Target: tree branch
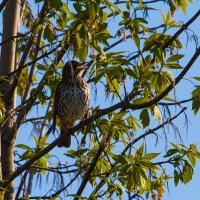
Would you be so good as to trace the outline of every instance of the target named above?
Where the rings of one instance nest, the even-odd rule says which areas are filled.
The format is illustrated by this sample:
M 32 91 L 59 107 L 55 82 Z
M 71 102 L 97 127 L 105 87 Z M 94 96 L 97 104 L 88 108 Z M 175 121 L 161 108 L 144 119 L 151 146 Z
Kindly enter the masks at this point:
M 33 44 L 34 39 L 36 35 L 36 33 L 33 33 L 30 37 L 30 38 L 26 46 L 26 48 L 23 54 L 18 67 L 20 69 L 22 69 L 22 65 L 23 67 L 25 63 L 29 54 L 31 48 Z M 18 70 L 18 71 L 14 77 L 13 83 L 12 83 L 11 87 L 10 87 L 8 92 L 6 93 L 6 97 L 4 98 L 7 98 L 13 94 L 17 86 L 18 80 L 19 82 L 19 77 L 21 73 L 22 70 Z M 49 2 L 45 1 L 42 8 L 40 13 L 38 17 L 39 19 L 39 23 L 43 23 L 42 22 L 44 18 L 47 13 L 48 7 L 48 3 Z
M 15 200 L 18 200 L 19 197 L 21 192 L 22 188 L 24 185 L 26 181 L 27 176 L 29 171 L 27 170 L 26 170 L 23 176 L 22 176 L 20 184 L 15 197 Z
M 162 47 L 162 49 L 164 49 L 168 47 L 175 39 L 177 39 L 180 34 L 185 30 L 198 18 L 200 14 L 200 9 L 187 23 L 183 24 L 181 28 L 173 35 L 174 36 L 170 38 Z
M 121 154 L 121 155 L 125 155 L 125 154 L 130 147 L 135 144 L 140 140 L 153 133 L 161 128 L 166 124 L 170 123 L 171 122 L 184 112 L 186 108 L 183 108 L 179 113 L 172 118 L 171 118 L 167 120 L 163 123 L 155 128 L 150 130 L 145 133 L 141 135 L 135 139 L 130 143 L 128 144 Z M 89 199 L 94 197 L 94 196 L 97 192 L 105 183 L 105 179 L 104 179 L 99 182 L 101 183 L 99 183 L 91 194 L 89 198 Z M 107 173 L 105 177 L 107 178 L 111 175 L 113 168 L 117 165 L 112 165 L 110 169 Z
M 187 108 L 185 106 L 182 110 L 181 108 L 181 111 L 173 117 L 169 119 L 168 118 L 165 122 L 153 129 L 151 129 L 145 133 L 134 139 L 134 141 L 128 144 L 126 148 L 123 150 L 122 155 L 126 155 L 125 154 L 130 147 L 137 142 L 143 138 L 144 138 L 149 135 L 153 133 L 154 133 L 165 125 L 170 123 L 171 122 L 184 112 Z
M 100 110 L 97 113 L 85 120 L 73 127 L 70 131 L 71 134 L 75 133 L 76 131 L 80 129 L 85 125 L 86 125 L 103 116 L 107 115 L 107 114 L 120 108 L 136 110 L 148 107 L 157 103 L 171 90 L 173 89 L 174 85 L 178 84 L 183 77 L 191 67 L 200 54 L 200 47 L 195 53 L 187 65 L 182 71 L 172 84 L 171 84 L 159 95 L 152 100 L 148 102 L 140 104 L 131 104 L 124 101 L 118 103 L 108 108 Z M 57 145 L 64 140 L 66 134 L 68 134 L 68 131 L 65 132 L 67 133 L 62 135 L 53 142 L 50 145 L 43 149 L 31 158 L 23 165 L 13 173 L 12 174 L 8 180 L 4 182 L 0 182 L 0 187 L 6 188 L 8 184 L 18 176 L 25 170 L 27 169 L 36 161 L 50 151 Z M 48 135 L 52 130 L 53 126 L 52 125 L 48 131 Z M 100 149 L 97 154 L 101 154 Z M 100 147 L 101 151 L 103 150 Z M 42 87 L 42 86 L 43 85 L 39 86 Z
M 186 66 L 174 81 L 160 94 L 154 98 L 154 99 L 144 103 L 140 104 L 129 104 L 128 108 L 136 110 L 134 109 L 140 109 L 151 106 L 152 105 L 157 103 L 169 93 L 174 87 L 174 86 L 178 84 L 184 76 L 189 70 L 192 66 L 193 64 L 199 56 L 200 54 L 200 48 L 198 48 L 193 56 L 190 60 L 188 64 Z
M 199 98 L 199 96 L 195 96 L 197 97 L 194 97 L 187 99 L 181 101 L 168 103 L 162 102 L 158 103 L 158 105 L 167 106 L 178 105 L 186 103 L 194 100 L 198 98 Z
M 13 71 L 6 76 L 6 78 L 9 78 L 20 71 L 21 70 L 29 66 L 34 64 L 38 61 L 46 57 L 54 52 L 60 47 L 61 47 L 61 44 L 57 45 L 56 47 L 49 51 L 47 51 L 43 54 L 32 61 L 29 62 L 25 64 L 19 68 Z M 4 81 L 5 80 L 0 80 L 0 84 L 2 84 Z
M 89 168 L 85 174 L 85 175 L 78 190 L 76 194 L 77 196 L 81 196 L 82 193 L 85 188 L 87 183 L 89 180 L 91 176 L 91 174 L 93 171 L 102 153 L 105 147 L 101 145 L 98 150 L 93 160 L 92 159 L 92 163 L 91 163 Z M 75 197 L 74 200 L 78 200 L 80 198 Z
M 26 101 L 30 90 L 31 85 L 33 81 L 34 71 L 35 73 L 36 61 L 32 66 L 30 70 L 29 76 L 27 82 L 25 90 L 23 95 L 22 102 Z M 44 27 L 39 31 L 38 36 L 38 37 L 35 49 L 34 58 L 35 59 L 37 59 L 39 53 L 39 49 L 41 44 L 44 31 Z
M 9 0 L 3 0 L 1 4 L 0 5 L 0 13 L 6 5 L 8 1 Z

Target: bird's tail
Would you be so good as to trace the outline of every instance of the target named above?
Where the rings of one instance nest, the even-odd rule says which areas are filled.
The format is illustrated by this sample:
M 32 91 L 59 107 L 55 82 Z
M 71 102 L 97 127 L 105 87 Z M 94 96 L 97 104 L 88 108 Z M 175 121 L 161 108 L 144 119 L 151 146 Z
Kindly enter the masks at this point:
M 64 140 L 56 146 L 60 147 L 58 148 L 64 147 L 69 148 L 71 144 L 71 135 L 66 135 L 66 139 L 65 137 Z M 65 133 L 62 129 L 61 131 L 61 135 Z

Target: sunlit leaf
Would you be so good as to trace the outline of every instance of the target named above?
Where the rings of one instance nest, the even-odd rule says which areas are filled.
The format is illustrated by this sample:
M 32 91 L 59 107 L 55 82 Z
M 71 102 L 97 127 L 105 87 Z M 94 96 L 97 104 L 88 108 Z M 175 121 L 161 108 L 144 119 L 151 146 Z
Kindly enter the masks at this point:
M 179 60 L 185 56 L 183 55 L 173 55 L 167 59 L 166 62 L 169 63 L 177 62 Z
M 190 151 L 187 155 L 187 156 L 191 163 L 193 167 L 196 165 L 196 159 L 195 155 L 191 152 Z
M 32 149 L 30 147 L 24 144 L 18 144 L 14 146 L 21 149 Z
M 157 122 L 159 120 L 161 123 L 163 121 L 162 116 L 160 110 L 158 106 L 154 106 L 153 112 L 154 116 L 154 118 Z
M 145 154 L 142 158 L 142 160 L 151 160 L 155 158 L 159 155 L 161 154 L 159 153 L 147 153 L 149 154 Z

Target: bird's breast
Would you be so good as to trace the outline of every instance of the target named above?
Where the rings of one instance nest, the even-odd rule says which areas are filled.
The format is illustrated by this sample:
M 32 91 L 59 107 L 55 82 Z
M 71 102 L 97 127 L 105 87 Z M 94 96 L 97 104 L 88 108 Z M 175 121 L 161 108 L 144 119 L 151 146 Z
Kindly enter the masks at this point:
M 88 113 L 90 98 L 90 90 L 88 85 L 87 82 L 80 78 L 72 81 L 69 81 L 66 83 L 61 84 L 59 89 L 60 91 L 60 97 L 58 103 L 58 114 L 61 119 L 66 121 L 69 123 L 73 123 L 77 120 L 82 118 L 84 116 L 87 111 Z

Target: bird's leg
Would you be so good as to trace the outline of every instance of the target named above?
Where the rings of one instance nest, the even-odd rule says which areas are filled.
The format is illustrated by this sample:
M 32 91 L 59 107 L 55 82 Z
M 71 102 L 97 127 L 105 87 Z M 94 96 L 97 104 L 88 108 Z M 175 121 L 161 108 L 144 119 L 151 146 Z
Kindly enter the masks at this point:
M 86 143 L 86 125 L 84 125 L 84 121 L 87 119 L 88 115 L 88 114 L 87 112 L 81 120 L 80 123 L 82 127 L 83 138 L 81 140 L 81 146 L 83 146 L 84 147 Z
M 66 147 L 66 148 L 70 147 L 71 142 L 71 138 L 72 132 L 70 127 L 68 126 L 67 125 L 67 129 L 63 130 L 62 128 L 61 131 L 61 135 L 63 135 L 63 134 L 67 136 L 62 140 L 64 141 L 62 141 L 56 146 L 61 147 Z

